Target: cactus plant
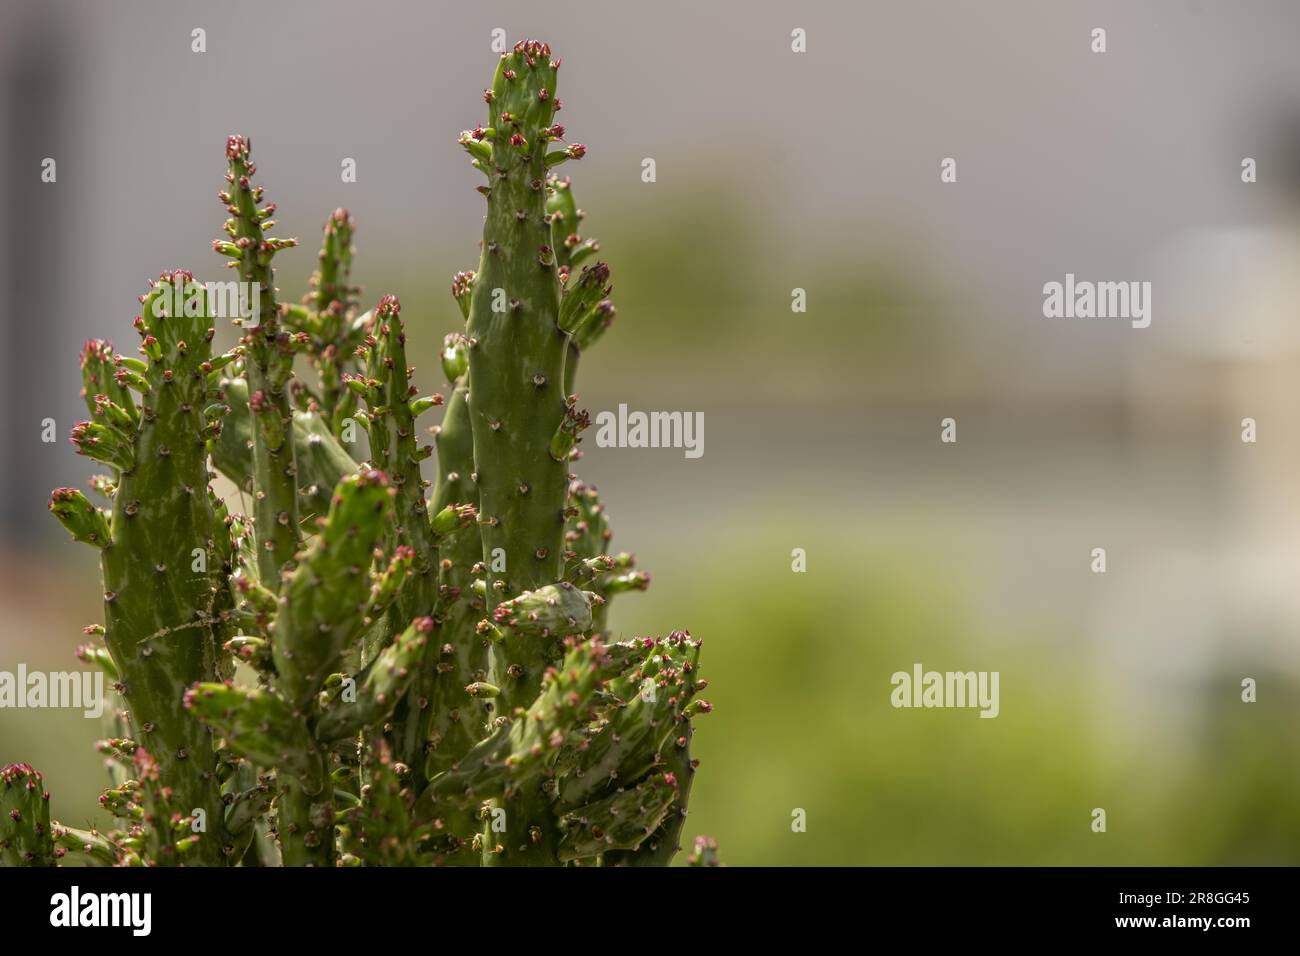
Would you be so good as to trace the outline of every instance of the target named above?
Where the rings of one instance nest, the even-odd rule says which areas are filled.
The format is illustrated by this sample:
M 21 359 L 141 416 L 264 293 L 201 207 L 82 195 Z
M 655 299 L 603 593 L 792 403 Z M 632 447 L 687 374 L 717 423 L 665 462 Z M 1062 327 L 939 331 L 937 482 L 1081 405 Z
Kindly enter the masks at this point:
M 72 431 L 77 451 L 109 469 L 91 483 L 107 510 L 73 488 L 54 491 L 49 508 L 75 539 L 100 550 L 105 618 L 79 656 L 105 669 L 124 706 L 100 747 L 115 771 L 100 804 L 122 824 L 106 834 L 52 823 L 40 774 L 22 764 L 2 770 L 0 857 L 7 864 L 50 864 L 70 854 L 86 865 L 663 865 L 677 852 L 695 765 L 689 748 L 694 719 L 711 708 L 699 695 L 699 644 L 686 633 L 613 642 L 606 623 L 611 598 L 650 583 L 629 554 L 607 554 L 611 533 L 597 490 L 572 474 L 587 416 L 573 391 L 579 359 L 612 323 L 610 272 L 594 240 L 582 238 L 571 183 L 552 171 L 586 152 L 556 123 L 558 62 L 544 43 L 524 40 L 502 56 L 486 97 L 488 122 L 460 135 L 488 203 L 479 266 L 453 277 L 458 318 L 440 356 L 449 394 L 421 395 L 413 384 L 401 303 L 391 294 L 361 314 L 352 280 L 354 219 L 346 209 L 330 215 L 309 293 L 295 306 L 279 302 L 274 259 L 297 240 L 270 238 L 275 205 L 265 203 L 248 139 L 232 135 L 226 143 L 225 236 L 212 244 L 255 298 L 237 346 L 215 351 L 215 297 L 186 270 L 164 273 L 141 298 L 139 359 L 92 340 L 81 354 L 88 418 Z M 251 515 L 237 514 L 214 490 L 221 475 L 249 496 Z M 418 419 L 436 406 L 444 411 L 432 445 L 420 445 Z M 367 434 L 368 454 L 354 453 L 354 429 Z M 423 476 L 436 445 L 436 473 Z

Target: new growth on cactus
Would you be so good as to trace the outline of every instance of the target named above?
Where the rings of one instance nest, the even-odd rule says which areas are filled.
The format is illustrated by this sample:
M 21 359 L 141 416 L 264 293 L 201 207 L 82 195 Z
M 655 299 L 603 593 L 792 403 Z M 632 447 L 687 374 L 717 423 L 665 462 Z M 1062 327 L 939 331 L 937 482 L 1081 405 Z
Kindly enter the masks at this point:
M 343 208 L 329 215 L 309 293 L 294 306 L 278 300 L 275 255 L 297 240 L 271 238 L 275 205 L 265 202 L 249 140 L 235 134 L 226 141 L 225 236 L 213 242 L 252 305 L 237 345 L 218 352 L 214 287 L 179 269 L 163 273 L 140 298 L 137 356 L 95 339 L 80 356 L 88 418 L 72 430 L 75 449 L 106 469 L 90 484 L 103 506 L 73 488 L 56 489 L 48 507 L 73 537 L 100 552 L 104 617 L 79 655 L 105 671 L 122 703 L 99 750 L 115 769 L 100 804 L 120 822 L 111 832 L 74 829 L 50 820 L 43 778 L 26 764 L 0 770 L 0 862 L 48 866 L 69 855 L 88 865 L 664 865 L 678 852 L 696 762 L 689 753 L 694 720 L 709 711 L 699 673 L 700 643 L 685 632 L 616 642 L 607 628 L 610 600 L 650 584 L 629 553 L 608 554 L 612 532 L 597 490 L 573 474 L 587 417 L 575 392 L 578 364 L 615 319 L 610 271 L 593 239 L 583 239 L 571 183 L 553 170 L 587 152 L 556 123 L 559 62 L 545 43 L 525 39 L 501 57 L 486 99 L 487 123 L 461 134 L 487 203 L 478 267 L 451 280 L 458 315 L 439 356 L 446 394 L 420 394 L 408 352 L 407 325 L 433 319 L 404 313 L 397 295 L 383 294 L 367 312 L 352 278 L 355 218 Z M 431 444 L 421 444 L 422 416 L 443 409 Z M 715 848 L 706 841 L 695 857 L 712 862 Z

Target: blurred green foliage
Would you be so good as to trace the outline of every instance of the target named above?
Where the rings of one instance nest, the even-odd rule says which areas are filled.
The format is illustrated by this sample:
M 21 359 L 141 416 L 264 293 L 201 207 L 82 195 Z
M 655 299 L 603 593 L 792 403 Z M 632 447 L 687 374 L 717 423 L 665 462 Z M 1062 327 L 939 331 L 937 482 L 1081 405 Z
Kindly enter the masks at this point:
M 752 556 L 747 562 L 701 560 L 694 574 L 673 574 L 672 584 L 616 606 L 614 624 L 628 635 L 686 626 L 704 642 L 703 663 L 715 712 L 700 722 L 695 750 L 703 762 L 685 833 L 715 835 L 728 862 L 740 865 L 1072 865 L 1295 864 L 1300 858 L 1300 750 L 1294 734 L 1295 705 L 1242 704 L 1235 676 L 1192 690 L 1191 711 L 1207 730 L 1136 757 L 1106 744 L 1125 727 L 1105 728 L 1105 693 L 1067 651 L 1040 651 L 1033 635 L 981 635 L 961 577 L 939 572 L 914 541 L 889 541 L 867 550 L 847 547 L 854 534 L 843 527 L 808 536 L 809 572 L 792 573 L 786 539 L 736 527 L 728 552 Z M 889 702 L 891 674 L 918 661 L 936 670 L 1000 670 L 1001 714 L 982 720 L 974 710 L 893 709 Z M 1092 808 L 1107 810 L 1107 833 L 1091 832 Z M 1266 682 L 1278 699 L 1296 696 L 1277 675 Z M 807 811 L 807 832 L 791 832 L 793 808 Z

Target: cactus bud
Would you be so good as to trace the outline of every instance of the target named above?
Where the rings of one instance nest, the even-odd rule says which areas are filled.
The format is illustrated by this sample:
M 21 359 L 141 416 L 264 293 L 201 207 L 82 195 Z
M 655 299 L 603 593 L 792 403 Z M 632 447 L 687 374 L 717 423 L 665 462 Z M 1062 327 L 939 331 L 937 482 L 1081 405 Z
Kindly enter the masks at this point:
M 468 368 L 468 357 L 465 336 L 459 333 L 452 333 L 445 337 L 443 350 L 441 354 L 442 367 L 448 381 L 454 383 L 464 375 Z
M 455 274 L 451 287 L 452 296 L 456 301 L 464 318 L 468 319 L 471 299 L 476 276 L 474 271 L 463 271 Z M 449 380 L 454 380 L 457 376 L 449 376 Z
M 704 835 L 700 835 L 695 838 L 692 852 L 687 861 L 688 866 L 695 867 L 716 867 L 721 865 L 718 853 L 718 843 L 714 838 Z
M 453 504 L 445 507 L 432 517 L 431 523 L 434 534 L 440 538 L 448 535 L 458 530 L 468 527 L 477 520 L 477 509 L 471 504 Z

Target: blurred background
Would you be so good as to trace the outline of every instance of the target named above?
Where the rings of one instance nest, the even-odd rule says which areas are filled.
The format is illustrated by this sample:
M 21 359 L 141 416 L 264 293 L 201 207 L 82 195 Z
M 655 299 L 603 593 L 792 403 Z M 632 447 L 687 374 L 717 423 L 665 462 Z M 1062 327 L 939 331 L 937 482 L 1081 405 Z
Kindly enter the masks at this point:
M 283 234 L 304 242 L 276 259 L 284 301 L 304 292 L 326 215 L 345 204 L 359 221 L 355 274 L 368 305 L 386 291 L 401 294 L 421 390 L 442 388 L 435 348 L 456 325 L 450 274 L 475 266 L 484 205 L 456 134 L 483 121 L 492 29 L 548 40 L 562 58 L 562 122 L 591 153 L 565 170 L 614 276 L 618 323 L 584 362 L 579 387 L 586 408 L 703 411 L 706 453 L 586 446 L 579 473 L 601 488 L 615 526 L 614 548 L 634 550 L 655 584 L 614 604 L 613 626 L 626 637 L 685 628 L 701 639 L 714 709 L 695 737 L 701 764 L 685 835 L 713 834 L 731 864 L 1300 864 L 1300 336 L 1296 322 L 1300 278 L 1300 8 L 1288 2 L 1011 3 L 593 3 L 85 2 L 9 0 L 0 11 L 0 286 L 4 311 L 0 374 L 0 669 L 74 670 L 81 625 L 101 618 L 96 560 L 45 514 L 51 487 L 83 484 L 94 470 L 65 440 L 82 416 L 77 348 L 93 334 L 133 348 L 136 297 L 161 269 L 182 266 L 217 280 L 224 136 L 246 133 Z M 26 759 L 44 771 L 58 819 L 90 822 L 104 778 L 91 742 L 101 729 L 75 711 L 0 710 L 0 763 Z M 920 662 L 930 669 L 1000 671 L 1001 714 L 891 708 L 890 675 Z M 1070 272 L 1082 279 L 1152 281 L 1152 322 L 1044 319 L 1042 286 Z M 957 183 L 940 183 L 942 158 L 957 159 Z M 939 442 L 944 417 L 957 419 L 957 444 Z M 1092 28 L 1107 29 L 1107 53 L 1090 52 Z M 40 442 L 44 417 L 58 421 L 58 443 Z M 1258 681 L 1258 702 L 1241 702 L 1242 678 Z M 1258 183 L 1241 182 L 1242 158 L 1257 161 Z M 1257 420 L 1258 442 L 1240 441 L 1244 417 Z M 1095 547 L 1107 549 L 1107 573 L 1090 571 Z M 1107 810 L 1107 833 L 1091 832 L 1094 807 Z M 807 573 L 791 572 L 793 548 L 806 549 Z M 43 158 L 57 160 L 57 182 L 41 182 Z M 791 52 L 792 29 L 806 30 L 807 53 Z M 792 289 L 806 289 L 807 312 L 791 312 Z M 357 182 L 340 182 L 343 159 L 356 160 Z M 191 52 L 193 28 L 206 30 L 206 53 Z M 656 182 L 642 182 L 642 159 L 655 159 Z

